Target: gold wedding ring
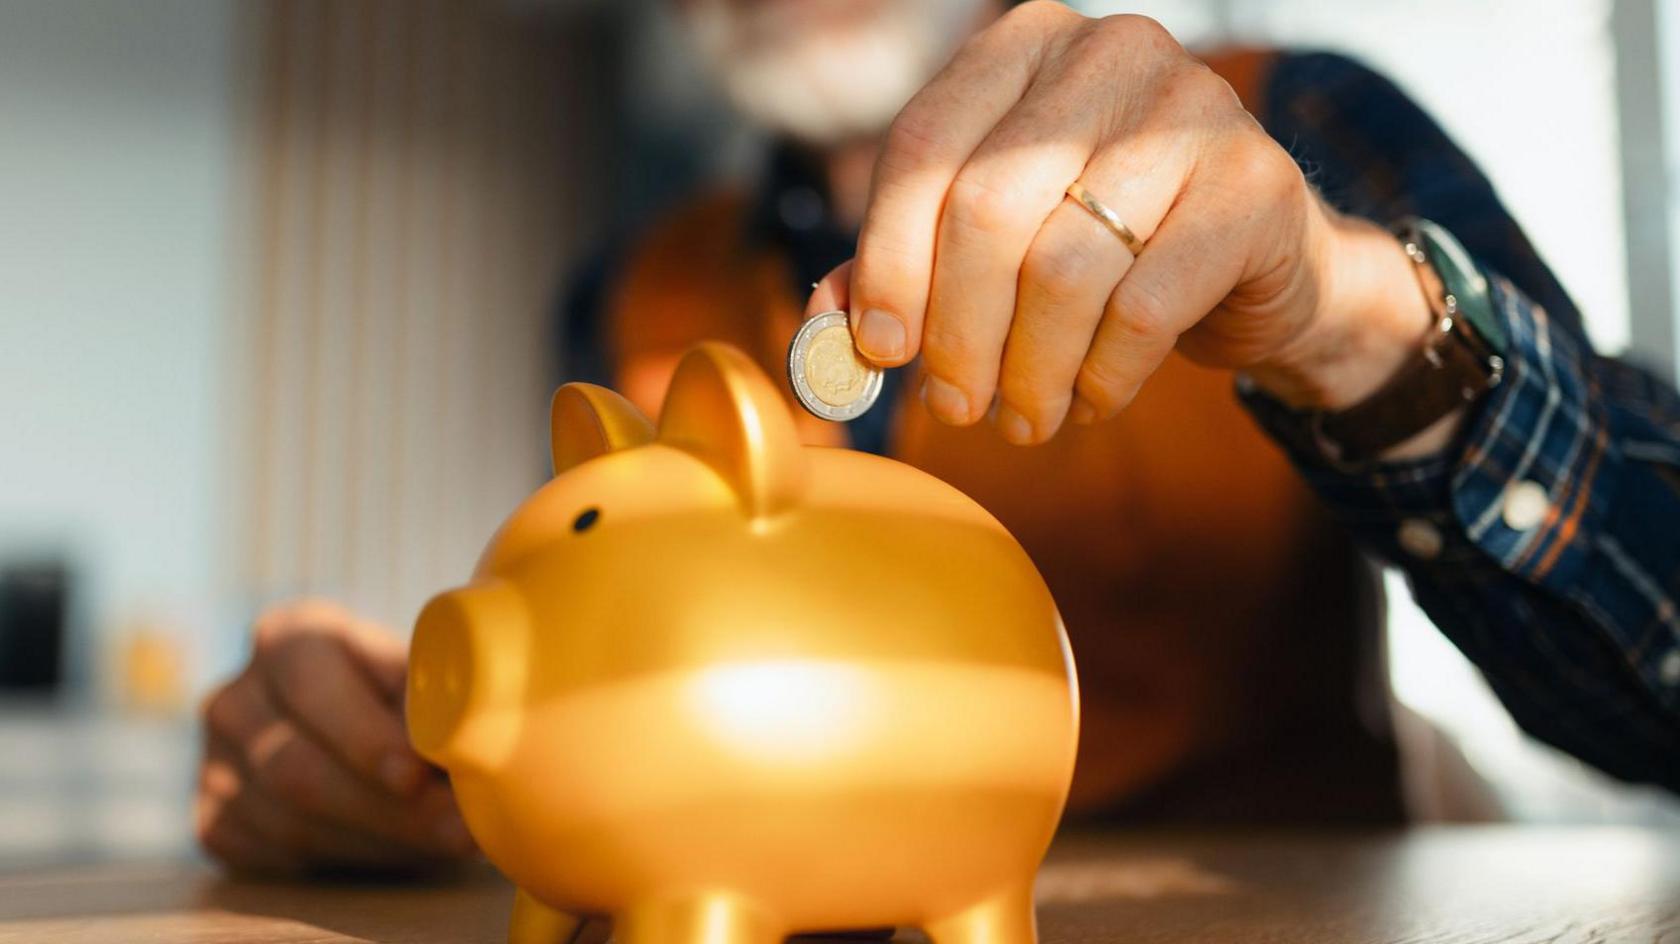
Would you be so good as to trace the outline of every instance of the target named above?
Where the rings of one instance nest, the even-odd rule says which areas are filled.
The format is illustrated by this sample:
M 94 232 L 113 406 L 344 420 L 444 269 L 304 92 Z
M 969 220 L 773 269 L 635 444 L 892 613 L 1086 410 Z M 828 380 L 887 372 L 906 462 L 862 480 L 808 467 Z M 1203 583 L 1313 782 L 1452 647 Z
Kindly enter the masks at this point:
M 1145 245 L 1118 215 L 1094 196 L 1080 182 L 1076 181 L 1068 186 L 1066 193 L 1101 222 L 1118 237 L 1134 257 L 1140 255 Z

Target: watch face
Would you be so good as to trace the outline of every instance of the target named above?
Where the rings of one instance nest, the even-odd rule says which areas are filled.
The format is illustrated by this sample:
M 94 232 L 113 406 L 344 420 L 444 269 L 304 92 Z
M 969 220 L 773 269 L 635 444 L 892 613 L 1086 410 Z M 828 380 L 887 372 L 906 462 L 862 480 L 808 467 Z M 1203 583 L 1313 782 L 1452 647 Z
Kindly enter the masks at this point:
M 1417 230 L 1424 250 L 1448 292 L 1456 297 L 1460 314 L 1477 332 L 1495 353 L 1504 354 L 1508 349 L 1508 339 L 1494 309 L 1486 279 L 1469 254 L 1451 233 L 1429 220 L 1418 219 Z

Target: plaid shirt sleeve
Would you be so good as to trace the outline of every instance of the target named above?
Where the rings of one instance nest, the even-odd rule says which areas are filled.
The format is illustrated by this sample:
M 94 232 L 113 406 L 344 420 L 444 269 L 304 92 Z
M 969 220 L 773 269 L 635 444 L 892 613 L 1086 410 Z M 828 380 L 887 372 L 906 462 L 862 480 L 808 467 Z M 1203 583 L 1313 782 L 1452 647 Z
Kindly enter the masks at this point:
M 1680 394 L 1645 372 L 1592 352 L 1577 312 L 1474 166 L 1415 105 L 1390 84 L 1345 58 L 1319 55 L 1284 57 L 1275 68 L 1265 121 L 1335 205 L 1385 223 L 1415 213 L 1454 230 L 1489 275 L 1495 307 L 1510 339 L 1505 381 L 1473 407 L 1456 442 L 1439 456 L 1348 473 L 1329 467 L 1299 435 L 1302 418 L 1252 390 L 1239 391 L 1250 411 L 1287 450 L 1309 483 L 1360 542 L 1404 571 L 1421 606 L 1483 673 L 1520 725 L 1536 736 L 1620 777 L 1680 789 Z

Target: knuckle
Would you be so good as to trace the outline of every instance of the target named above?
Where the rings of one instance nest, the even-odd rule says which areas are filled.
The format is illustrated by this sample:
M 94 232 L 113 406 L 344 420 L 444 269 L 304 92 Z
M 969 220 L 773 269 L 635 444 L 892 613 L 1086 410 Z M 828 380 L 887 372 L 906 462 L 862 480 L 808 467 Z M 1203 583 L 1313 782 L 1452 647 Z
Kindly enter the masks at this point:
M 1134 280 L 1123 280 L 1116 292 L 1114 306 L 1115 321 L 1114 329 L 1132 341 L 1150 341 L 1172 332 L 1172 310 L 1169 302 L 1157 287 Z
M 293 633 L 294 623 L 291 609 L 287 607 L 277 607 L 264 612 L 254 624 L 253 649 L 255 656 L 262 657 L 271 652 Z
M 1125 13 L 1103 17 L 1098 24 L 1098 30 L 1101 35 L 1126 45 L 1134 54 L 1141 51 L 1165 53 L 1181 50 L 1180 46 L 1169 30 L 1154 18 L 1141 14 Z
M 340 605 L 324 598 L 308 597 L 288 602 L 265 610 L 254 623 L 254 644 L 257 651 L 262 654 L 303 632 L 340 632 L 346 630 L 355 620 L 354 615 Z
M 1207 108 L 1217 108 L 1228 107 L 1235 111 L 1243 111 L 1240 98 L 1228 81 L 1202 62 L 1186 58 L 1176 79 L 1189 98 Z
M 1229 166 L 1235 185 L 1247 191 L 1276 196 L 1287 192 L 1300 178 L 1299 170 L 1281 149 L 1269 142 L 1248 141 L 1237 147 L 1231 156 Z
M 1260 144 L 1244 143 L 1237 147 L 1230 160 L 1231 171 L 1241 185 L 1271 190 L 1282 177 L 1282 170 L 1272 154 L 1272 148 L 1263 148 Z
M 310 630 L 338 631 L 343 629 L 354 621 L 354 616 L 342 606 L 328 599 L 319 597 L 309 597 L 297 601 L 292 608 L 292 622 L 301 629 Z
M 270 761 L 258 769 L 258 782 L 265 791 L 298 809 L 313 813 L 324 812 L 326 807 L 323 783 L 325 773 L 319 760 L 310 752 L 300 749 L 299 742 L 295 739 L 274 754 Z
M 1008 191 L 995 185 L 974 172 L 960 172 L 950 188 L 947 201 L 947 217 L 959 228 L 983 234 L 996 234 L 1010 227 L 1012 221 L 1019 217 L 1014 196 Z
M 233 690 L 235 686 L 241 684 L 244 677 L 237 679 L 220 687 L 211 694 L 204 704 L 202 715 L 207 731 L 212 734 L 224 737 L 232 737 L 237 729 L 238 710 Z
M 1246 114 L 1233 89 L 1219 76 L 1201 62 L 1186 58 L 1164 69 L 1153 84 L 1155 92 L 1147 108 L 1152 123 L 1181 125 L 1191 120 L 1202 133 L 1227 126 L 1222 116 Z
M 1298 207 L 1304 209 L 1306 200 L 1311 194 L 1311 190 L 1301 169 L 1290 155 L 1281 148 L 1268 143 L 1267 152 L 1270 157 L 1273 184 L 1276 188 L 1275 193 L 1281 199 L 1299 199 Z
M 1083 296 L 1092 280 L 1101 273 L 1102 260 L 1089 243 L 1072 240 L 1049 247 L 1034 246 L 1022 266 L 1023 281 L 1033 286 L 1049 300 L 1055 302 L 1069 301 Z
M 941 149 L 943 124 L 922 101 L 914 100 L 902 110 L 889 127 L 882 152 L 878 160 L 883 169 L 890 173 L 911 174 L 935 161 Z
M 1099 359 L 1091 358 L 1082 365 L 1075 381 L 1075 392 L 1090 404 L 1102 418 L 1112 415 L 1125 407 L 1126 380 L 1120 373 Z
M 1032 0 L 1019 4 L 1005 15 L 1004 19 L 1016 23 L 1039 25 L 1057 24 L 1066 21 L 1070 14 L 1077 16 L 1067 5 L 1059 0 Z

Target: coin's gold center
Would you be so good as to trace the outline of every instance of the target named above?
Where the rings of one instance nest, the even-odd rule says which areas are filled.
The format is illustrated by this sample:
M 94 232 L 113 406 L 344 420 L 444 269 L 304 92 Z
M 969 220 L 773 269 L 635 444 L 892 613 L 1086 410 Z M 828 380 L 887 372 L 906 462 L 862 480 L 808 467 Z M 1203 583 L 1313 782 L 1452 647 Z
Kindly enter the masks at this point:
M 805 361 L 804 370 L 807 383 L 818 399 L 831 406 L 844 407 L 854 402 L 864 393 L 871 370 L 860 358 L 855 349 L 849 330 L 844 325 L 836 324 L 822 329 L 812 338 Z

